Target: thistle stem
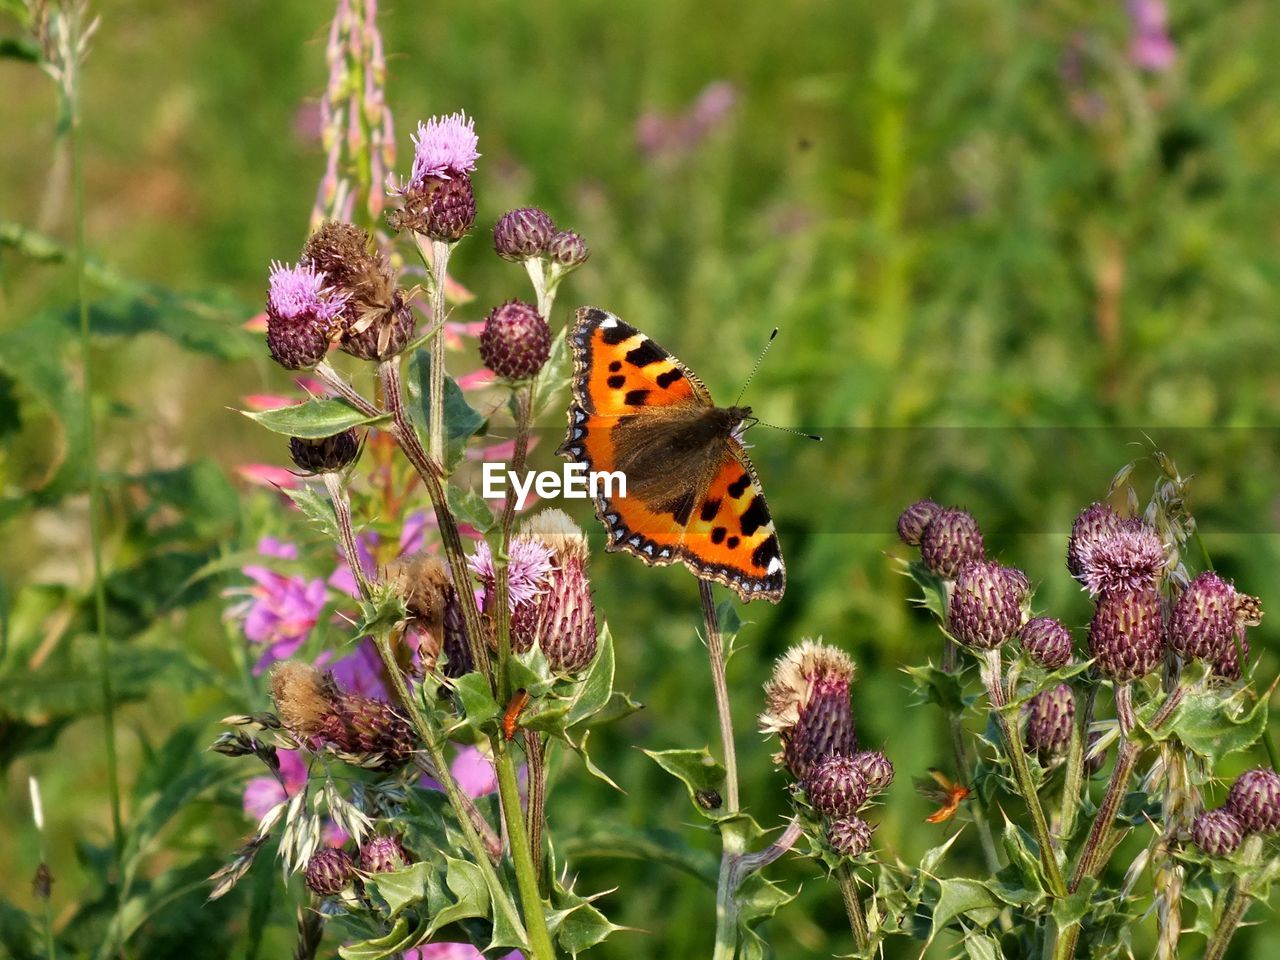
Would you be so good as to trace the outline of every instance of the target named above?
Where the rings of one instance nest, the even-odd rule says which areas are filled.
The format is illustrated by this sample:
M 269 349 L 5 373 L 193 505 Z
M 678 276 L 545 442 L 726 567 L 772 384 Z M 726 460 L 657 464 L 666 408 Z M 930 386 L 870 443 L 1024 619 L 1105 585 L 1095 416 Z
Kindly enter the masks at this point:
M 424 263 L 428 268 L 431 280 L 430 287 L 431 319 L 434 329 L 431 342 L 432 359 L 429 382 L 429 395 L 428 440 L 431 459 L 438 464 L 444 464 L 445 444 L 443 400 L 444 396 L 446 339 L 445 324 L 446 309 L 445 296 L 447 271 L 452 245 L 442 241 L 428 240 L 415 233 L 414 238 Z
M 496 629 L 499 661 L 498 692 L 499 699 L 504 702 L 511 696 L 506 667 L 512 651 L 510 631 L 511 617 L 509 594 L 509 571 L 508 556 L 516 509 L 515 484 L 508 484 L 501 521 L 500 548 L 493 556 L 495 591 L 494 615 L 496 619 Z M 511 468 L 512 474 L 521 475 L 525 472 L 530 434 L 532 407 L 532 386 L 516 388 L 513 394 L 516 411 L 516 433 Z
M 544 875 L 543 840 L 547 783 L 546 759 L 548 743 L 544 735 L 535 731 L 524 731 L 525 752 L 528 764 L 528 776 L 527 827 L 535 874 L 538 878 L 540 890 L 545 893 L 547 879 Z
M 475 668 L 493 683 L 494 677 L 484 630 L 476 604 L 460 533 L 446 498 L 440 469 L 423 448 L 417 433 L 405 410 L 398 357 L 379 364 L 379 372 L 385 397 L 393 417 L 394 434 L 403 452 L 423 481 L 432 504 L 452 580 L 462 612 L 466 637 Z
M 1249 885 L 1250 878 L 1247 874 L 1237 877 L 1232 885 L 1222 914 L 1208 942 L 1204 956 L 1205 960 L 1222 960 L 1232 939 L 1242 920 L 1253 898 Z M 1240 855 L 1241 862 L 1256 865 L 1262 852 L 1263 838 L 1256 834 L 1248 838 Z
M 983 800 L 976 795 L 972 810 L 972 817 L 979 838 L 987 868 L 993 874 L 999 871 L 1002 867 Z M 964 720 L 959 712 L 947 710 L 947 720 L 954 764 L 958 775 L 962 775 L 972 767 L 965 740 Z M 958 649 L 956 643 L 950 637 L 944 637 L 942 668 L 944 672 L 954 675 L 959 674 Z
M 1067 894 L 1067 887 L 1056 856 L 1056 844 L 1050 832 L 1040 799 L 1032 778 L 1016 716 L 1011 718 L 1007 706 L 1007 696 L 1003 686 L 1000 649 L 995 648 L 984 652 L 982 674 L 1005 744 L 1018 790 L 1031 816 L 1033 831 L 1039 847 L 1040 857 L 1052 895 L 1060 898 Z
M 555 960 L 556 955 L 547 926 L 544 905 L 539 890 L 539 883 L 531 853 L 530 844 L 520 800 L 517 776 L 513 759 L 500 737 L 492 737 L 502 810 L 509 836 L 512 858 L 533 960 Z
M 1077 713 L 1066 760 L 1062 802 L 1060 813 L 1059 836 L 1064 840 L 1073 834 L 1085 787 L 1086 755 L 1088 751 L 1088 734 L 1091 723 L 1095 696 L 1095 685 L 1090 683 L 1081 708 Z
M 842 865 L 836 869 L 836 877 L 857 949 L 857 955 L 866 956 L 870 947 L 870 935 L 864 911 L 852 872 L 847 865 Z
M 340 542 L 348 565 L 356 582 L 361 598 L 368 603 L 372 598 L 372 591 L 370 582 L 361 562 L 356 538 L 354 532 L 349 498 L 346 487 L 339 473 L 334 471 L 328 471 L 323 474 L 325 485 L 336 513 Z

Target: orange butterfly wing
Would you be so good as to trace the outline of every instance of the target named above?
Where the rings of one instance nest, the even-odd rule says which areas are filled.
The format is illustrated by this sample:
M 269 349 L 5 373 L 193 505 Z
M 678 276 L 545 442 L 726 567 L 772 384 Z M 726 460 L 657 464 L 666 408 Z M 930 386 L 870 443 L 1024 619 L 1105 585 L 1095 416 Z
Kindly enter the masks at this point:
M 597 515 L 608 531 L 607 549 L 631 552 L 649 564 L 662 565 L 682 561 L 700 578 L 713 580 L 733 589 L 745 601 L 761 597 L 777 603 L 785 588 L 785 570 L 776 533 L 758 479 L 742 444 L 731 437 L 726 442 L 724 458 L 706 490 L 688 489 L 689 511 L 681 519 L 635 496 L 598 496 L 595 503 Z M 647 411 L 654 418 L 654 429 L 661 429 L 665 421 L 655 413 L 661 408 L 688 407 L 691 413 L 714 407 L 707 390 L 696 376 L 644 334 L 609 313 L 595 308 L 581 308 L 568 334 L 575 358 L 574 401 L 570 406 L 568 432 L 560 454 L 586 464 L 589 471 L 616 471 L 615 446 L 611 433 L 621 418 L 643 423 Z

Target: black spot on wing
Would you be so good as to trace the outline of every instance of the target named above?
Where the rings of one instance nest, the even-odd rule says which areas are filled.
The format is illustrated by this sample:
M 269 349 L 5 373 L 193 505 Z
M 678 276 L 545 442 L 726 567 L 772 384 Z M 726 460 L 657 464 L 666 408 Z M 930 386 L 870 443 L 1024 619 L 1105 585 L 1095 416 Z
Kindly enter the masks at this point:
M 665 360 L 667 356 L 665 352 L 650 340 L 646 339 L 640 344 L 625 354 L 626 361 L 635 366 L 640 367 Z
M 727 549 L 733 550 L 737 548 L 740 542 L 740 538 L 737 536 L 728 536 L 726 543 Z
M 721 500 L 717 499 L 704 501 L 700 511 L 700 519 L 704 522 L 709 522 L 714 519 L 718 512 Z
M 665 389 L 683 378 L 682 372 L 677 367 L 659 375 L 654 379 L 658 386 Z
M 622 365 L 620 361 L 615 360 L 611 361 L 608 368 L 610 372 L 616 372 L 621 369 Z
M 620 374 L 618 375 L 609 376 L 606 381 L 608 386 L 613 389 L 618 389 L 625 385 L 626 377 Z
M 742 497 L 750 485 L 751 479 L 748 473 L 744 472 L 739 478 L 728 486 L 728 491 L 731 497 L 737 499 Z
M 628 325 L 617 320 L 612 326 L 600 326 L 603 343 L 610 345 L 616 345 L 634 337 L 637 331 Z
M 724 541 L 727 533 L 726 527 L 714 527 L 710 536 L 713 543 L 718 545 Z
M 628 391 L 624 397 L 624 404 L 631 406 L 643 406 L 650 392 L 647 388 Z
M 757 494 L 745 512 L 741 516 L 740 520 L 742 533 L 748 536 L 752 535 L 756 530 L 770 522 L 770 515 L 763 496 Z
M 754 549 L 752 556 L 752 562 L 756 567 L 767 568 L 769 561 L 776 558 L 780 560 L 780 548 L 776 534 L 772 534 Z

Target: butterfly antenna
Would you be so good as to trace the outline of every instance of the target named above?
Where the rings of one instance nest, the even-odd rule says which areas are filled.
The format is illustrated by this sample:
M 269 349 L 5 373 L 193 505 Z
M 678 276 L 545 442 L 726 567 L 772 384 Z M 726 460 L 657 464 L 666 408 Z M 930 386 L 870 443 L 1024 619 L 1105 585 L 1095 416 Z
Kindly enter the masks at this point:
M 796 429 L 775 425 L 752 418 L 752 424 L 768 427 L 801 437 L 813 441 L 822 441 L 823 437 L 820 435 L 807 433 Z
M 758 371 L 763 361 L 779 332 L 779 329 L 775 327 L 772 332 L 767 342 L 758 357 L 749 375 L 743 385 L 737 398 L 734 403 L 734 407 L 738 405 L 754 377 Z

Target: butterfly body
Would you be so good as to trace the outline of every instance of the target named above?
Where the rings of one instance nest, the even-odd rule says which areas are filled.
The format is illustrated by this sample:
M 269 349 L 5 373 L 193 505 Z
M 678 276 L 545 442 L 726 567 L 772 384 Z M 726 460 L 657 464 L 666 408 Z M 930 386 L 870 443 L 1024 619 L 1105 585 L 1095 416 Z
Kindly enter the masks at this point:
M 969 787 L 961 783 L 952 781 L 939 769 L 929 768 L 930 779 L 917 778 L 915 782 L 918 792 L 926 799 L 941 806 L 926 818 L 924 822 L 933 824 L 942 823 L 954 816 L 962 802 L 970 797 L 971 791 Z
M 686 367 L 642 333 L 604 310 L 582 307 L 568 333 L 576 362 L 568 433 L 559 453 L 598 472 L 618 472 L 626 476 L 626 496 L 601 494 L 595 497 L 596 513 L 609 531 L 607 549 L 628 551 L 650 564 L 685 563 L 698 577 L 723 583 L 745 600 L 763 598 L 777 603 L 785 588 L 785 569 L 771 515 L 739 434 L 751 420 L 750 407 L 716 407 L 704 385 Z

